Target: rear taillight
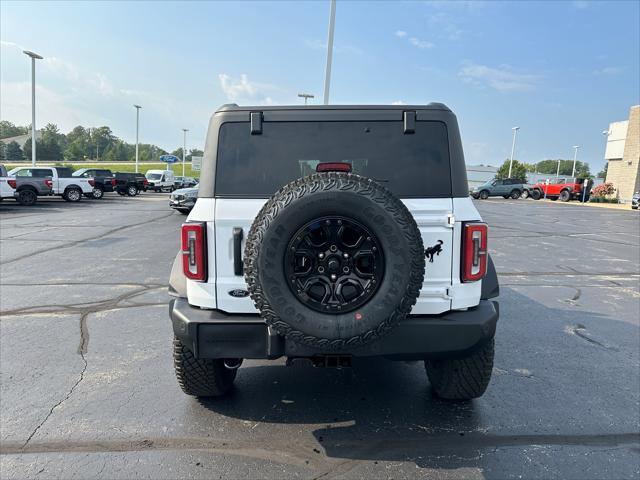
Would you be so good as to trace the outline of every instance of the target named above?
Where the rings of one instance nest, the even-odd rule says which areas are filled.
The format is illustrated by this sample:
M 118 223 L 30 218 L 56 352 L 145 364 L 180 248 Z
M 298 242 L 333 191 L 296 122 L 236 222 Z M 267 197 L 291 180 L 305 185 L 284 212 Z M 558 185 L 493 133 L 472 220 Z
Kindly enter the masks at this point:
M 51 179 L 47 179 L 44 181 L 45 185 L 49 188 L 52 188 L 53 184 L 52 180 Z
M 117 184 L 117 182 L 115 178 L 113 178 L 112 180 L 111 178 L 111 183 L 112 187 L 115 187 Z
M 485 223 L 476 222 L 472 223 L 463 223 L 463 230 L 462 254 L 461 275 L 461 282 L 472 282 L 480 280 L 485 276 L 487 267 L 487 241 L 488 229 Z
M 198 281 L 206 281 L 206 224 L 191 222 L 182 225 L 182 242 L 181 240 L 183 272 L 187 278 Z
M 145 178 L 143 181 L 143 185 L 146 186 L 148 185 L 148 180 Z
M 16 189 L 17 185 L 17 181 L 14 179 L 9 179 L 7 182 L 10 187 L 14 189 Z
M 95 180 L 93 179 L 89 179 L 88 182 L 91 187 L 94 187 L 95 185 Z

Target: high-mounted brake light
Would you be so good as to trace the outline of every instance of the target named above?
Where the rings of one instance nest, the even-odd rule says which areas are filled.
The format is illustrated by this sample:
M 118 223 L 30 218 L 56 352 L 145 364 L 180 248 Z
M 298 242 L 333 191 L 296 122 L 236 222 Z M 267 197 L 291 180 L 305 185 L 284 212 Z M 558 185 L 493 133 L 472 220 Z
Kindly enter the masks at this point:
M 14 179 L 9 179 L 7 182 L 10 187 L 14 189 L 16 189 L 17 185 L 17 181 Z
M 347 163 L 333 162 L 327 162 L 323 163 L 319 163 L 316 167 L 316 172 L 328 172 L 332 171 L 339 172 L 351 172 L 352 168 L 351 164 Z
M 485 223 L 477 222 L 463 224 L 462 260 L 461 269 L 461 282 L 472 282 L 480 280 L 485 276 L 487 268 L 487 244 L 488 228 Z
M 202 223 L 189 222 L 182 225 L 181 246 L 183 270 L 184 275 L 191 280 L 200 281 L 205 281 L 207 276 L 206 267 L 206 224 Z

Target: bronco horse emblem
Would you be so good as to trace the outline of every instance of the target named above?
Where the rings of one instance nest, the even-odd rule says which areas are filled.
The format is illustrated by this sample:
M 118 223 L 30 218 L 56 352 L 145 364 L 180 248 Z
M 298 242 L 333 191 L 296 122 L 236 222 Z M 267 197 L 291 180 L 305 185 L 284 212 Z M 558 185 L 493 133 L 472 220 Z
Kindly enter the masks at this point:
M 442 240 L 438 240 L 435 246 L 430 247 L 425 250 L 425 254 L 426 258 L 428 258 L 430 263 L 433 263 L 434 259 L 434 255 L 438 257 L 442 250 L 443 241 Z

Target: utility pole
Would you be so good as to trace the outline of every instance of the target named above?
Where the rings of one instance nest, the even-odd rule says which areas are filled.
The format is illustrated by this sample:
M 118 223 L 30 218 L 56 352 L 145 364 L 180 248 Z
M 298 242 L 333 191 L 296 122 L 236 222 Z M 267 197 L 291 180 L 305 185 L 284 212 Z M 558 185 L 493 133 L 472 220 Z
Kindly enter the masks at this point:
M 329 105 L 329 100 L 330 84 L 332 60 L 332 56 L 334 33 L 335 22 L 336 0 L 330 0 L 330 15 L 328 36 L 327 49 L 327 58 L 325 72 L 324 95 L 324 99 L 323 101 L 324 105 Z
M 305 105 L 306 107 L 308 99 L 312 99 L 315 98 L 313 94 L 303 93 L 299 93 L 297 96 L 301 98 L 304 98 Z
M 36 167 L 36 135 L 35 92 L 35 59 L 43 59 L 43 57 L 31 51 L 25 50 L 22 52 L 31 58 L 32 74 L 32 119 L 31 132 L 32 154 L 32 167 Z
M 511 153 L 510 160 L 508 178 L 511 178 L 512 171 L 512 167 L 515 149 L 517 132 L 521 128 L 516 126 L 512 128 L 513 132 L 513 137 Z
M 185 172 L 185 168 L 186 148 L 186 134 L 188 131 L 188 129 L 183 128 L 183 142 L 182 163 L 182 173 L 183 181 L 184 181 Z
M 139 118 L 139 111 L 142 107 L 139 105 L 133 105 L 136 109 L 136 138 L 135 161 L 135 173 L 139 173 Z
M 572 174 L 572 178 L 575 177 L 575 171 L 576 167 L 577 155 L 578 150 L 580 147 L 576 145 L 573 146 L 574 150 L 574 156 Z

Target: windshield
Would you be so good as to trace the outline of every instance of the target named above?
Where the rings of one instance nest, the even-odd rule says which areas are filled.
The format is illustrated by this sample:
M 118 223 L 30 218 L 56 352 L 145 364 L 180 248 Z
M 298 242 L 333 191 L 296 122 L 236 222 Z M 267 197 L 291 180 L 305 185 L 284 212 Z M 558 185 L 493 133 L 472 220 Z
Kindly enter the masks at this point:
M 159 180 L 162 178 L 162 174 L 154 173 L 148 173 L 146 176 L 147 179 L 152 180 Z
M 318 164 L 322 162 L 342 162 L 351 164 L 353 172 L 376 180 L 401 197 L 451 197 L 451 183 L 447 129 L 444 123 L 432 121 L 417 121 L 414 134 L 405 134 L 402 121 L 344 121 L 328 122 L 265 122 L 262 135 L 250 135 L 248 123 L 224 123 L 219 134 L 215 189 L 216 196 L 234 196 L 248 198 L 266 198 L 286 184 L 298 178 L 314 173 Z

